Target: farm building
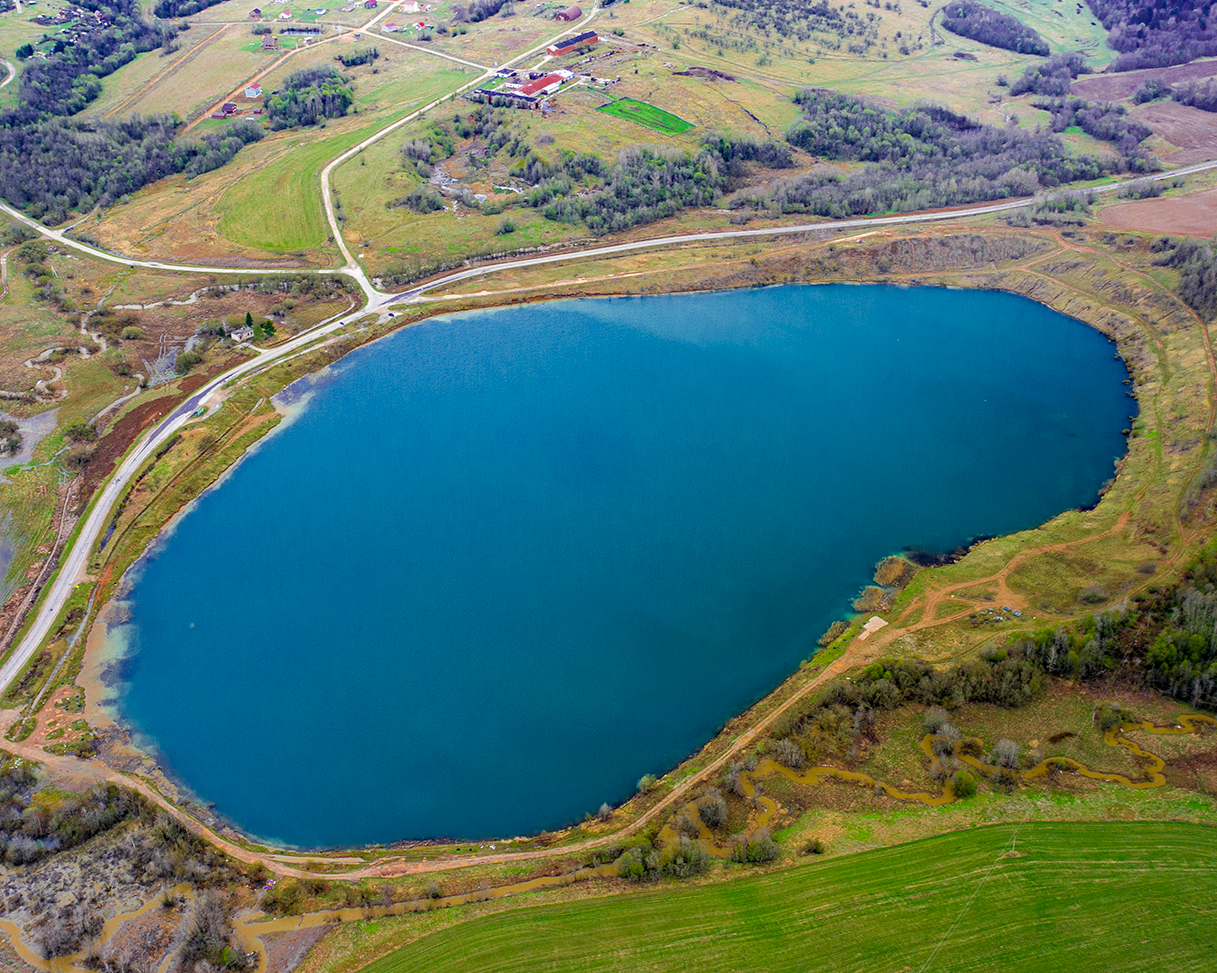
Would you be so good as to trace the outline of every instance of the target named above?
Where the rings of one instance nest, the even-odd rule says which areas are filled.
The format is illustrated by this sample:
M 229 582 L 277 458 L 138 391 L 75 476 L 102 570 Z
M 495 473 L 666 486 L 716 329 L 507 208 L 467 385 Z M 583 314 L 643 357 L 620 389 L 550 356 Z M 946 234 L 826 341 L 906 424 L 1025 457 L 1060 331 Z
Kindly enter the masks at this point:
M 262 17 L 262 11 L 258 8 L 254 8 L 249 15 L 249 19 L 254 20 L 260 20 Z
M 262 93 L 262 88 L 260 84 L 255 83 L 246 87 L 244 93 L 246 98 L 251 99 L 255 99 L 261 97 Z
M 548 47 L 546 52 L 553 56 L 559 56 L 569 53 L 579 47 L 595 45 L 599 39 L 596 31 L 587 31 L 572 37 L 563 39 Z
M 261 39 L 261 49 L 274 51 L 279 49 L 279 42 L 278 38 L 270 34 L 264 34 Z
M 554 19 L 559 21 L 572 22 L 582 19 L 583 13 L 580 7 L 576 6 L 570 6 L 560 11 L 555 15 Z
M 562 78 L 557 73 L 551 73 L 537 79 L 528 81 L 517 89 L 517 93 L 524 96 L 537 97 L 548 95 L 556 91 L 561 84 Z

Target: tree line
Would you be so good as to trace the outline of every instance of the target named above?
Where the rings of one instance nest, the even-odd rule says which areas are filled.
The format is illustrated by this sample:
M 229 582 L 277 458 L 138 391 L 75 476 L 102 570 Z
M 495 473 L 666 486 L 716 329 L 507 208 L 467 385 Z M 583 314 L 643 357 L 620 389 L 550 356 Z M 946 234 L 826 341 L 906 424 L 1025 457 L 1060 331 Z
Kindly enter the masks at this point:
M 71 119 L 102 93 L 102 79 L 144 52 L 159 46 L 166 35 L 142 20 L 136 0 L 82 0 L 81 7 L 104 13 L 111 21 L 110 28 L 81 37 L 76 44 L 62 47 L 48 59 L 27 61 L 19 79 L 19 102 L 0 111 L 0 196 L 50 225 L 64 221 L 71 210 L 111 204 L 151 182 L 179 172 L 192 177 L 226 164 L 241 147 L 262 137 L 260 128 L 242 121 L 198 138 L 177 139 L 180 120 L 173 116 L 131 117 L 124 122 L 82 121 Z
M 1217 24 L 1212 23 L 1210 0 L 1087 0 L 1087 4 L 1108 34 L 1108 46 L 1119 52 L 1110 70 L 1121 71 L 1186 63 L 1197 58 L 1217 54 Z
M 1024 54 L 1048 56 L 1050 52 L 1048 44 L 1041 35 L 1014 17 L 999 12 L 972 0 L 954 0 L 942 7 L 942 24 L 945 29 L 959 35 L 987 45 Z

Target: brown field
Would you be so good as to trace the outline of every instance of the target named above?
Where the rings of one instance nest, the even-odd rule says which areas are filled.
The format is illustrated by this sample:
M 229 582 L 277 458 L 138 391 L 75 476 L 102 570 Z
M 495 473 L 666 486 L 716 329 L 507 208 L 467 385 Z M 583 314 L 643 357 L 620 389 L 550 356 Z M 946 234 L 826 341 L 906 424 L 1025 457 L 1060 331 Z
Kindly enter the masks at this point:
M 1210 237 L 1217 233 L 1217 188 L 1196 194 L 1182 197 L 1160 198 L 1122 203 L 1107 207 L 1101 211 L 1100 218 L 1107 225 L 1121 229 L 1204 237 Z
M 1171 165 L 1188 165 L 1217 158 L 1217 114 L 1174 103 L 1159 103 L 1142 106 L 1131 113 L 1178 150 L 1172 153 L 1162 155 L 1163 161 Z
M 1081 78 L 1071 84 L 1070 93 L 1076 96 L 1098 101 L 1125 98 L 1131 96 L 1141 82 L 1156 78 L 1171 83 L 1201 79 L 1217 75 L 1217 60 L 1205 60 L 1163 68 L 1153 68 L 1110 75 L 1106 74 Z

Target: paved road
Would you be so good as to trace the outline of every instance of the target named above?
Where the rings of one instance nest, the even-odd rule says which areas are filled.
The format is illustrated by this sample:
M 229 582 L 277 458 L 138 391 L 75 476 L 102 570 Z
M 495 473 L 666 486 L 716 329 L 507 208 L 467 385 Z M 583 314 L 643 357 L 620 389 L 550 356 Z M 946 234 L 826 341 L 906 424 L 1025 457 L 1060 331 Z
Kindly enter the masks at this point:
M 343 241 L 331 200 L 329 178 L 333 168 L 444 99 L 439 100 L 394 123 L 335 159 L 321 173 L 322 194 L 328 220 L 348 266 L 327 272 L 347 275 L 358 283 L 367 301 L 362 313 L 382 313 L 394 305 L 416 301 L 426 292 L 459 281 L 500 271 L 705 241 L 764 238 L 824 231 L 832 232 L 957 219 L 1014 210 L 1028 205 L 1028 198 L 950 210 L 741 230 L 707 232 L 663 237 L 476 266 L 438 278 L 397 294 L 375 289 Z M 88 556 L 109 521 L 110 510 L 132 477 L 161 444 L 181 426 L 209 393 L 234 379 L 292 353 L 317 338 L 337 329 L 348 314 L 329 319 L 298 337 L 224 373 L 194 395 L 157 426 L 117 469 L 94 502 L 93 508 L 69 551 L 33 625 L 0 671 L 0 693 L 6 688 L 41 644 L 74 586 L 85 577 Z M 43 236 L 96 257 L 134 267 L 197 273 L 250 274 L 300 273 L 300 270 L 246 270 L 134 260 L 115 255 L 67 238 L 62 231 L 50 230 L 0 201 L 0 210 Z M 1183 168 L 1075 192 L 1114 193 L 1138 181 L 1161 180 L 1217 168 L 1217 160 Z M 509 63 L 532 55 L 532 50 Z
M 95 544 L 110 521 L 112 509 L 127 485 L 159 447 L 184 424 L 207 396 L 228 382 L 295 352 L 320 337 L 337 330 L 348 316 L 344 314 L 330 319 L 286 343 L 238 365 L 211 381 L 170 414 L 125 458 L 97 496 L 75 542 L 65 554 L 59 570 L 33 624 L 12 654 L 0 669 L 0 692 L 7 688 L 45 639 L 60 611 L 75 586 L 86 578 L 88 559 Z
M 462 280 L 501 271 L 675 245 L 718 240 L 760 238 L 825 231 L 834 232 L 884 226 L 949 220 L 1021 209 L 1033 200 L 1025 197 L 1000 203 L 961 207 L 949 210 L 876 217 L 871 217 L 745 230 L 715 231 L 663 237 L 517 260 L 492 263 L 460 271 L 432 280 L 400 293 L 380 298 L 369 306 L 369 310 L 382 310 L 392 305 L 414 301 L 427 291 Z M 1217 159 L 1179 169 L 1123 181 L 1091 189 L 1065 190 L 1081 194 L 1117 192 L 1135 183 L 1163 180 L 1217 168 Z

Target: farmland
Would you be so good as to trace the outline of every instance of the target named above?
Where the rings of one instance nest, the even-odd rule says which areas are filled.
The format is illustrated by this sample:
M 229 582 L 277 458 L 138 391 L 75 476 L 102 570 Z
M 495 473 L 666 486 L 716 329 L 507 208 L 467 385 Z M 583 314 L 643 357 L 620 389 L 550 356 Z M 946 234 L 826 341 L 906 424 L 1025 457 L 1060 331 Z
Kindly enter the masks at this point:
M 599 110 L 607 114 L 632 121 L 647 128 L 666 134 L 679 134 L 693 127 L 692 123 L 655 106 L 628 98 L 623 98 L 600 107 Z
M 1204 970 L 1206 947 L 1217 920 L 1210 898 L 1217 889 L 1217 866 L 1209 827 L 1166 823 L 1048 825 L 1031 823 L 977 829 L 720 884 L 546 906 L 481 918 L 428 935 L 364 968 L 373 973 L 426 969 L 435 971 L 753 969 L 802 969 L 812 954 L 816 970 L 896 968 L 970 970 L 1055 970 L 1078 963 L 1114 970 L 1143 970 L 1149 943 L 1155 961 L 1179 970 Z M 1180 887 L 1189 889 L 1189 908 L 1171 906 Z
M 113 200 L 90 199 L 76 233 L 128 259 L 186 262 L 209 268 L 195 273 L 104 262 L 57 245 L 27 272 L 14 226 L 0 324 L 0 378 L 16 417 L 44 416 L 52 431 L 0 487 L 6 537 L 16 548 L 4 593 L 19 592 L 58 557 L 55 540 L 70 484 L 92 491 L 148 427 L 229 366 L 269 352 L 258 376 L 217 394 L 130 486 L 109 547 L 88 552 L 100 609 L 151 539 L 280 419 L 269 399 L 286 384 L 409 321 L 523 301 L 836 281 L 1011 290 L 1089 323 L 1111 338 L 1129 368 L 1128 450 L 1097 506 L 1063 513 L 1037 528 L 975 544 L 962 558 L 919 572 L 874 611 L 886 627 L 854 641 L 870 609 L 844 621 L 833 642 L 693 755 L 623 803 L 558 831 L 500 843 L 498 859 L 479 845 L 424 845 L 280 858 L 239 836 L 127 739 L 99 704 L 116 693 L 86 586 L 61 607 L 86 614 L 79 644 L 55 643 L 61 681 L 110 749 L 72 772 L 154 786 L 166 812 L 242 858 L 251 871 L 223 891 L 231 907 L 343 922 L 304 958 L 301 973 L 377 973 L 422 969 L 1059 969 L 1063 966 L 1203 968 L 1213 935 L 1215 788 L 1212 730 L 1166 737 L 1133 728 L 1125 736 L 1166 761 L 1164 786 L 1138 791 L 1068 773 L 1049 780 L 980 780 L 977 796 L 938 807 L 915 806 L 869 787 L 772 771 L 777 746 L 807 746 L 809 758 L 911 791 L 946 794 L 944 775 L 926 756 L 923 702 L 824 716 L 816 696 L 833 678 L 878 685 L 892 659 L 946 669 L 995 659 L 1040 631 L 1066 630 L 1080 652 L 1097 613 L 1141 610 L 1158 620 L 1182 613 L 1166 599 L 1217 525 L 1212 453 L 1213 368 L 1206 311 L 1181 297 L 1196 268 L 1171 260 L 1160 234 L 1211 236 L 1217 224 L 1212 175 L 1194 174 L 1156 199 L 1095 198 L 1064 214 L 1049 210 L 1053 180 L 1016 172 L 1027 207 L 933 224 L 837 229 L 808 210 L 784 209 L 774 189 L 805 175 L 826 179 L 866 172 L 869 155 L 814 155 L 787 139 L 805 85 L 869 98 L 874 112 L 933 101 L 999 132 L 1051 128 L 1052 116 L 1032 93 L 1012 97 L 1009 83 L 1041 60 L 943 33 L 934 4 L 875 2 L 823 12 L 803 0 L 618 1 L 568 25 L 553 22 L 558 3 L 512 4 L 477 21 L 448 0 L 417 16 L 442 27 L 385 32 L 414 17 L 386 4 L 320 13 L 301 4 L 266 9 L 281 50 L 263 53 L 245 0 L 231 0 L 190 15 L 190 29 L 106 76 L 80 121 L 113 124 L 133 114 L 178 113 L 184 142 L 224 128 L 211 109 L 229 97 L 266 132 L 217 169 L 166 177 Z M 953 723 L 966 737 L 1018 747 L 1027 768 L 1056 757 L 1138 782 L 1146 764 L 1094 726 L 1100 707 L 1114 702 L 1165 727 L 1187 708 L 1146 687 L 1144 665 L 1109 658 L 1111 673 L 1054 674 L 1025 706 L 967 698 L 946 700 Z M 721 786 L 727 815 L 706 844 L 721 858 L 762 824 L 772 827 L 777 856 L 766 866 L 716 859 L 700 878 L 634 885 L 609 877 L 478 903 L 491 888 L 572 875 L 631 827 L 639 841 L 674 835 L 682 807 Z M 712 145 L 742 146 L 739 161 L 718 156 L 686 181 L 731 170 L 699 204 L 618 228 L 576 207 L 608 197 L 618 159 L 647 152 L 661 183 L 665 160 L 706 158 Z M 1077 95 L 1117 99 L 1155 134 L 1142 145 L 1168 166 L 1217 158 L 1217 115 L 1163 100 L 1133 107 L 1128 76 L 1094 75 L 1073 83 Z M 348 312 L 359 295 L 380 302 L 446 268 L 714 230 L 769 229 L 818 221 L 795 236 L 711 239 L 530 265 L 496 266 L 360 318 Z M 561 69 L 564 87 L 541 111 L 473 106 L 458 93 L 567 28 L 600 32 L 595 48 L 555 58 L 538 51 L 513 64 L 520 77 Z M 275 132 L 254 112 L 297 71 L 332 68 L 354 92 L 349 114 Z M 1115 58 L 1087 6 L 1054 0 L 993 0 L 992 6 L 1041 33 L 1055 53 L 1082 49 L 1096 71 Z M 1120 160 L 1122 149 L 1072 124 L 1061 133 L 1062 156 Z M 49 759 L 53 727 L 35 707 L 29 739 L 9 741 L 27 759 Z M 21 13 L 0 14 L 0 54 L 43 33 Z M 347 320 L 285 362 L 274 357 L 287 337 L 343 315 Z M 348 149 L 409 118 L 331 172 L 333 224 L 323 205 L 321 171 Z M 60 356 L 53 392 L 31 397 L 41 352 Z M 239 348 L 221 332 L 252 314 L 258 349 Z M 731 792 L 731 766 L 760 758 L 767 773 Z M 175 357 L 195 336 L 203 361 L 175 375 Z M 889 423 L 866 433 L 869 442 L 904 433 L 895 401 Z M 1170 69 L 1178 79 L 1211 75 L 1210 61 Z M 336 59 L 374 46 L 379 58 L 347 68 Z M 333 285 L 311 287 L 345 260 L 343 242 L 353 258 Z M 81 446 L 65 430 L 83 422 L 97 437 Z M 294 23 L 320 27 L 314 36 L 283 34 Z M 816 751 L 831 734 L 856 745 Z M 84 474 L 65 462 L 70 449 L 85 457 Z M 16 84 L 0 90 L 0 108 L 16 101 Z M 267 90 L 265 101 L 242 93 L 255 80 Z M 1145 634 L 1130 620 L 1129 644 Z

